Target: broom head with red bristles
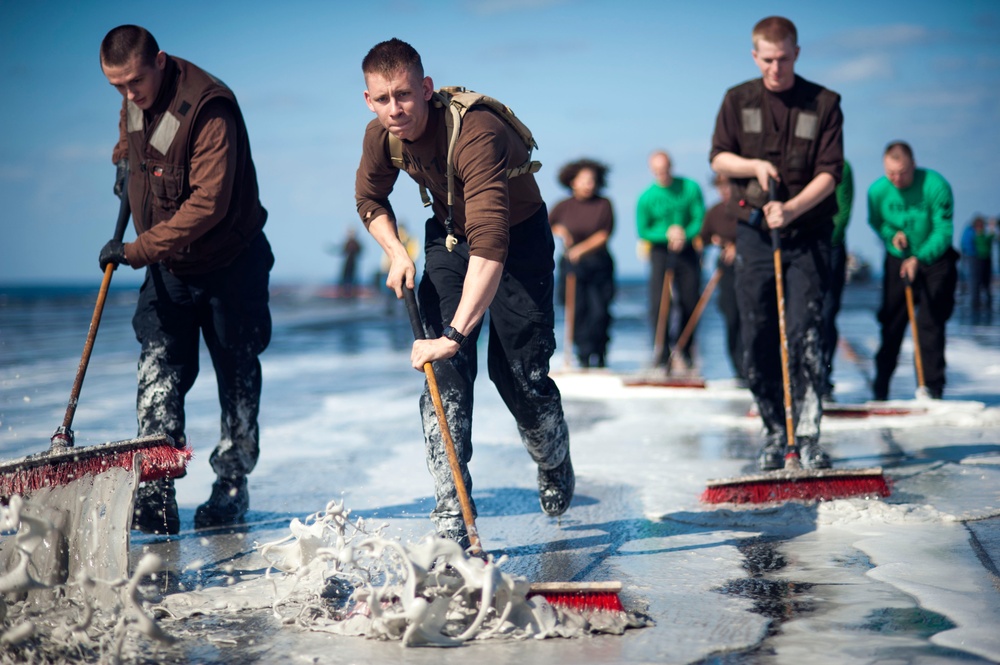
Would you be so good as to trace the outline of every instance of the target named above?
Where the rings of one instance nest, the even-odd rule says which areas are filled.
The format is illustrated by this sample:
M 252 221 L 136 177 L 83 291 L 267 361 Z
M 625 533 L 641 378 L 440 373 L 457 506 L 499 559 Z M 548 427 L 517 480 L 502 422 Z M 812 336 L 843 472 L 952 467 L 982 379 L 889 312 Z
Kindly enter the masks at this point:
M 39 489 L 67 484 L 84 476 L 99 474 L 113 467 L 132 469 L 134 458 L 138 455 L 141 461 L 141 474 L 140 481 L 145 482 L 162 478 L 183 476 L 192 454 L 191 448 L 178 448 L 171 437 L 162 434 L 86 447 L 55 447 L 48 451 L 9 461 L 0 463 L 0 499 L 5 500 L 15 494 L 27 496 Z
M 577 612 L 591 612 L 595 611 L 614 612 L 625 612 L 619 596 L 622 586 L 621 582 L 612 581 L 608 582 L 584 582 L 580 583 L 566 582 L 532 583 L 527 597 L 540 596 L 552 605 Z
M 880 467 L 852 469 L 784 469 L 730 479 L 710 480 L 707 488 L 700 497 L 702 502 L 711 504 L 726 503 L 742 504 L 747 503 L 770 503 L 790 500 L 819 501 L 857 497 L 869 498 L 890 496 L 890 485 Z

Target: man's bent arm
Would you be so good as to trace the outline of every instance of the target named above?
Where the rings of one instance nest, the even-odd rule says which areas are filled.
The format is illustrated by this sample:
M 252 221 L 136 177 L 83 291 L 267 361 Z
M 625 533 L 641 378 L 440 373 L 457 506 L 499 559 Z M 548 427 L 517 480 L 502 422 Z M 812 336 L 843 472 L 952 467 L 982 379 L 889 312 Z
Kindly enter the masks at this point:
M 383 213 L 371 221 L 368 226 L 368 231 L 381 247 L 390 260 L 390 267 L 386 282 L 386 286 L 394 291 L 398 299 L 403 297 L 403 285 L 414 289 L 415 267 L 405 247 L 398 237 L 396 223 Z
M 724 151 L 717 154 L 711 161 L 711 169 L 721 175 L 731 178 L 756 178 L 762 189 L 768 191 L 768 177 L 780 178 L 775 166 L 766 160 L 746 158 L 731 152 Z

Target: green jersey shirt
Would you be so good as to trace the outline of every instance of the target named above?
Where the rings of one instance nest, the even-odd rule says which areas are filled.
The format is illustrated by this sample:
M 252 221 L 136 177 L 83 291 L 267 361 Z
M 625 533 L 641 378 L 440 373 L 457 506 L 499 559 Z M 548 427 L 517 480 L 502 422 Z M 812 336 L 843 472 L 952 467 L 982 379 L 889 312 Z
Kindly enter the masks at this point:
M 884 176 L 871 185 L 868 195 L 869 224 L 883 240 L 887 252 L 899 258 L 914 256 L 923 264 L 930 264 L 940 259 L 952 245 L 953 229 L 953 196 L 949 183 L 938 173 L 928 169 L 916 168 L 912 185 L 900 191 Z M 908 249 L 902 252 L 893 247 L 892 240 L 898 231 L 905 233 L 908 243 Z
M 666 187 L 654 183 L 640 196 L 637 207 L 637 229 L 639 237 L 652 243 L 667 244 L 667 231 L 670 226 L 679 225 L 683 227 L 688 241 L 693 240 L 701 231 L 705 210 L 703 195 L 700 187 L 695 181 L 681 177 L 674 177 L 670 185 Z
M 847 226 L 850 220 L 854 196 L 854 186 L 852 170 L 849 163 L 845 158 L 842 178 L 835 191 L 838 207 L 838 213 L 833 217 L 834 229 L 831 244 L 835 246 L 844 244 Z

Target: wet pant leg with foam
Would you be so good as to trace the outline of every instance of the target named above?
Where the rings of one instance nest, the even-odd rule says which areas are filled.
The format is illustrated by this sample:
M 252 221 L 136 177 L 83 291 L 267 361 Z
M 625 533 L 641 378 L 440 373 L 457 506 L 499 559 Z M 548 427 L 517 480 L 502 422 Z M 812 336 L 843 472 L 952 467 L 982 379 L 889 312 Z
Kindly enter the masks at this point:
M 544 207 L 535 216 L 511 229 L 509 254 L 496 296 L 489 309 L 488 365 L 491 379 L 515 419 L 523 442 L 532 459 L 543 469 L 551 469 L 562 463 L 569 451 L 569 439 L 558 389 L 548 375 L 550 359 L 555 349 L 553 297 L 554 246 Z M 457 309 L 469 260 L 468 245 L 463 239 L 451 253 L 444 247 L 444 233 L 439 222 L 428 220 L 424 273 L 419 286 L 419 297 L 426 333 L 438 337 Z M 473 452 L 472 438 L 473 387 L 477 373 L 476 347 L 482 323 L 469 335 L 465 346 L 451 359 L 434 363 L 435 374 L 467 491 L 472 492 L 472 480 L 467 468 Z M 434 480 L 436 505 L 431 515 L 441 533 L 453 530 L 461 524 L 461 511 L 434 408 L 426 385 L 420 401 L 428 468 Z
M 271 324 L 268 302 L 269 272 L 274 260 L 264 234 L 260 234 L 230 266 L 204 275 L 178 277 L 159 264 L 148 266 L 132 323 L 141 348 L 138 372 L 137 415 L 140 435 L 165 432 L 181 443 L 185 440 L 185 398 L 199 373 L 199 337 L 203 336 L 215 369 L 221 410 L 220 440 L 209 460 L 217 475 L 228 478 L 244 477 L 254 468 L 259 454 L 258 418 L 261 387 L 261 371 L 258 356 L 270 342 Z
M 822 413 L 820 397 L 824 376 L 822 362 L 822 301 L 828 278 L 829 230 L 832 226 L 828 222 L 807 235 L 802 233 L 782 240 L 781 257 L 784 281 L 785 313 L 790 383 L 796 437 L 818 438 Z M 737 296 L 739 300 L 740 326 L 744 349 L 744 364 L 748 385 L 753 393 L 767 434 L 785 432 L 784 390 L 782 373 L 774 259 L 769 233 L 741 223 L 738 228 L 736 270 Z

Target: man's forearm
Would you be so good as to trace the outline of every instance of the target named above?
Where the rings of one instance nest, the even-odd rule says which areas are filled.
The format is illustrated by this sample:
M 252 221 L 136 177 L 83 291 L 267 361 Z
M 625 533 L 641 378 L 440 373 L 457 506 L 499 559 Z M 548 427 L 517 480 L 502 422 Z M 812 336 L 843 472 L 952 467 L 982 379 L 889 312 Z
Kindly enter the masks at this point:
M 462 296 L 452 321 L 443 323 L 450 325 L 463 334 L 469 334 L 485 313 L 494 298 L 499 285 L 503 270 L 503 262 L 471 256 L 463 286 Z
M 825 172 L 817 175 L 794 197 L 785 203 L 786 210 L 793 209 L 794 218 L 798 218 L 813 208 L 834 192 L 836 186 L 836 182 L 833 176 Z
M 721 152 L 714 157 L 711 162 L 711 167 L 714 172 L 729 178 L 748 178 L 755 177 L 757 173 L 757 168 L 756 164 L 759 160 L 751 159 L 742 157 L 731 152 Z

